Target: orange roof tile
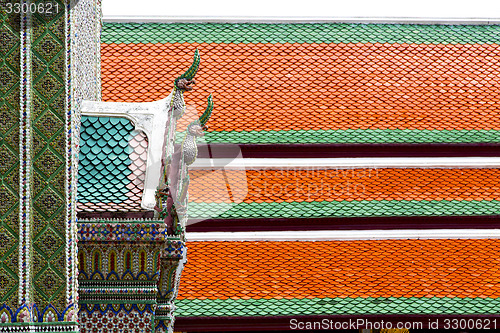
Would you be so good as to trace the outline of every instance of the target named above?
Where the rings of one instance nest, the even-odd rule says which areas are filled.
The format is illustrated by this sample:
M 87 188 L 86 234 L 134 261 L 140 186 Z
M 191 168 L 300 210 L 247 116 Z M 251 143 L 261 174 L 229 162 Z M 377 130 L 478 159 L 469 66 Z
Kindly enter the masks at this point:
M 373 241 L 261 242 L 188 242 L 189 261 L 184 269 L 178 299 L 239 299 L 243 298 L 262 299 L 278 298 L 371 297 L 419 297 L 498 298 L 500 294 L 500 270 L 497 260 L 500 243 L 498 239 L 458 240 L 381 240 Z
M 434 200 L 439 201 L 484 200 L 488 201 L 500 199 L 500 169 L 424 169 L 408 168 L 404 169 L 383 168 L 379 169 L 353 169 L 293 170 L 289 169 L 277 170 L 190 170 L 191 179 L 189 191 L 190 202 L 212 202 L 217 203 L 228 202 L 281 202 L 367 200 Z
M 186 95 L 186 102 L 201 112 L 207 95 L 213 91 L 217 111 L 210 121 L 210 131 L 244 131 L 345 129 L 489 130 L 500 130 L 500 99 L 496 91 L 500 76 L 500 49 L 494 44 L 457 45 L 453 44 L 295 44 L 240 44 L 174 43 L 170 44 L 102 44 L 102 75 L 103 101 L 153 101 L 164 97 L 172 90 L 172 82 L 189 64 L 195 48 L 200 49 L 202 64 L 196 78 L 197 84 L 194 91 Z

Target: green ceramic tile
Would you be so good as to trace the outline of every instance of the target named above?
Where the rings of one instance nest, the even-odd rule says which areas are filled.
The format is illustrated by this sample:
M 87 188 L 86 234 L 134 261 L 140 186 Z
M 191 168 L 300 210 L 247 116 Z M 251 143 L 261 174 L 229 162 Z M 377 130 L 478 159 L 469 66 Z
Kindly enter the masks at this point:
M 131 182 L 127 177 L 132 173 L 128 166 L 132 163 L 129 157 L 131 150 L 129 146 L 130 134 L 134 127 L 129 120 L 121 118 L 95 117 L 82 116 L 80 132 L 80 144 L 78 188 L 78 202 L 83 203 L 119 203 L 128 199 L 127 194 L 130 190 L 126 186 Z
M 278 316 L 323 315 L 370 314 L 473 314 L 500 314 L 500 298 L 451 298 L 447 297 L 441 298 L 436 297 L 424 298 L 398 298 L 392 297 L 390 298 L 332 298 L 292 299 L 253 299 L 249 300 L 239 299 L 207 299 L 203 300 L 197 299 L 192 300 L 182 299 L 175 302 L 177 308 L 176 313 L 177 317 L 257 316 Z
M 102 43 L 111 43 L 386 43 L 449 44 L 500 43 L 500 26 L 494 25 L 426 25 L 404 24 L 362 24 L 330 23 L 264 24 L 245 23 L 241 24 L 207 23 L 171 23 L 167 24 L 153 23 L 105 23 L 102 32 Z
M 218 203 L 205 203 L 191 202 L 189 206 L 189 218 L 218 218 L 222 219 L 239 218 L 305 218 L 328 217 L 362 217 L 385 216 L 449 216 L 472 215 L 500 215 L 500 200 L 485 201 L 464 201 L 454 200 L 448 201 L 382 200 L 380 201 L 335 201 L 331 202 L 325 201 L 303 202 L 243 203 L 236 204 Z

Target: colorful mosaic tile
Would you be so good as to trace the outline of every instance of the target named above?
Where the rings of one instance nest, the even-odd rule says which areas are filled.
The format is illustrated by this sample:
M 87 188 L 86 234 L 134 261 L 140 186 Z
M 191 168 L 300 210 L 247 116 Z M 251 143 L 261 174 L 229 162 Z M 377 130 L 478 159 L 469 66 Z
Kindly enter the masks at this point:
M 139 333 L 149 333 L 153 332 L 153 311 L 149 305 L 141 311 L 134 306 L 119 305 L 117 311 L 111 306 L 107 307 L 105 311 L 102 311 L 100 307 L 96 306 L 97 310 L 89 309 L 92 306 L 83 306 L 80 312 L 80 332 L 85 333 L 97 332 L 108 333 L 116 332 Z
M 42 6 L 29 6 L 29 15 L 25 9 L 26 2 L 14 1 L 14 5 L 22 5 L 21 13 L 9 15 L 3 10 L 0 16 L 0 98 L 0 199 L 1 203 L 0 216 L 1 245 L 0 250 L 0 330 L 12 332 L 78 332 L 76 302 L 77 296 L 76 247 L 75 174 L 77 163 L 74 152 L 76 148 L 74 125 L 78 118 L 79 102 L 75 96 L 82 91 L 91 92 L 96 84 L 82 85 L 80 80 L 74 78 L 70 68 L 78 68 L 79 62 L 84 57 L 74 51 L 77 45 L 82 43 L 88 49 L 99 44 L 100 21 L 92 10 L 88 10 L 90 4 L 100 6 L 96 0 L 83 0 L 79 3 L 85 7 L 83 16 L 81 6 L 73 6 L 70 14 L 68 0 L 53 0 L 54 15 L 42 15 L 32 11 Z M 95 68 L 97 63 L 96 53 L 94 49 L 91 55 L 84 59 Z M 92 72 L 84 72 L 83 76 L 97 83 Z
M 166 228 L 163 221 L 153 222 L 129 221 L 126 223 L 118 223 L 104 220 L 97 222 L 87 223 L 84 221 L 79 222 L 78 235 L 80 242 L 103 241 L 147 241 L 151 242 L 160 241 L 165 241 L 166 235 Z
M 64 87 L 66 69 L 60 67 L 60 62 L 64 63 L 66 55 L 65 46 L 66 39 L 64 34 L 55 34 L 46 26 L 65 24 L 65 11 L 61 12 L 50 18 L 39 18 L 47 23 L 33 26 L 33 38 L 31 46 L 32 58 L 37 58 L 40 62 L 43 69 L 32 77 L 33 83 L 33 96 L 42 101 L 34 111 L 34 131 L 39 131 L 40 138 L 41 152 L 32 157 L 34 177 L 39 177 L 45 180 L 45 185 L 34 199 L 33 205 L 41 218 L 37 219 L 38 226 L 30 241 L 35 244 L 34 251 L 38 252 L 38 257 L 41 261 L 38 266 L 39 270 L 33 270 L 33 300 L 38 307 L 44 308 L 52 304 L 62 313 L 66 307 L 65 266 L 59 267 L 53 263 L 66 258 L 64 237 L 57 234 L 64 231 L 54 229 L 53 225 L 65 225 L 64 216 L 56 213 L 65 209 L 66 205 L 66 191 L 54 191 L 54 186 L 59 180 L 56 173 L 64 179 L 66 174 L 65 161 L 65 156 L 53 148 L 51 144 L 61 140 L 65 143 L 66 134 L 64 128 L 66 113 L 65 108 L 56 108 L 51 104 L 59 98 L 67 99 Z M 58 6 L 64 7 L 64 2 L 58 2 Z
M 18 256 L 18 249 L 19 231 L 18 227 L 19 209 L 19 152 L 20 84 L 20 39 L 19 32 L 3 11 L 0 15 L 0 122 L 0 304 L 4 304 L 10 308 L 17 308 L 19 274 L 17 265 L 11 263 L 11 259 Z

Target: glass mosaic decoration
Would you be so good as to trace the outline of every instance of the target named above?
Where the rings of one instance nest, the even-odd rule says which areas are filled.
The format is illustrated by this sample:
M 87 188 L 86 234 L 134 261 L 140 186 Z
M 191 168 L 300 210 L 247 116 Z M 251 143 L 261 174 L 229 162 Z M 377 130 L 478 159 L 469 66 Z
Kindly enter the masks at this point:
M 1 162 L 0 213 L 1 255 L 0 280 L 0 330 L 5 329 L 11 332 L 78 332 L 78 308 L 76 202 L 76 179 L 78 164 L 78 128 L 80 120 L 80 103 L 84 100 L 100 100 L 100 0 L 71 1 L 67 0 L 41 1 L 40 0 L 1 1 L 0 22 L 0 83 L 0 158 Z M 23 10 L 16 11 L 17 6 Z

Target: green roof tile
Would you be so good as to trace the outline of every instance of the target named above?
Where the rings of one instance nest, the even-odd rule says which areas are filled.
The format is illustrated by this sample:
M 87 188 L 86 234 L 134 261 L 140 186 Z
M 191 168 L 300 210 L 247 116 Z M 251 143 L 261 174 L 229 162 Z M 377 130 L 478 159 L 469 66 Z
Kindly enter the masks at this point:
M 337 144 L 344 143 L 348 144 L 359 143 L 470 143 L 495 143 L 500 142 L 500 131 L 496 130 L 408 130 L 402 129 L 398 130 L 368 129 L 364 130 L 360 129 L 354 129 L 350 130 L 306 130 L 260 131 L 217 131 L 207 132 L 203 138 L 209 143 L 260 144 Z M 176 138 L 178 144 L 182 141 L 183 135 L 178 135 Z
M 329 23 L 261 24 L 248 23 L 238 24 L 206 23 L 173 23 L 169 24 L 149 23 L 104 23 L 102 33 L 102 43 L 208 43 L 307 43 L 380 43 L 467 44 L 482 43 L 495 44 L 500 42 L 500 26 L 494 25 L 426 25 L 404 24 L 363 24 Z
M 328 217 L 361 217 L 384 216 L 447 216 L 470 215 L 500 215 L 500 200 L 484 201 L 475 200 L 470 201 L 464 200 L 439 201 L 395 200 L 382 200 L 380 201 L 335 201 L 331 202 L 325 201 L 301 202 L 243 203 L 236 204 L 222 203 L 208 203 L 190 202 L 189 207 L 189 214 L 190 218 L 275 218 L 305 218 Z
M 127 186 L 131 181 L 126 177 L 131 174 L 131 170 L 127 167 L 132 163 L 129 157 L 130 150 L 129 146 L 130 134 L 134 127 L 129 120 L 120 118 L 115 119 L 106 117 L 92 117 L 82 116 L 80 132 L 81 133 L 78 178 L 78 199 L 79 203 L 117 203 L 122 202 L 128 199 L 127 193 L 130 191 Z M 106 139 L 105 135 L 111 136 L 112 140 Z M 110 154 L 112 150 L 115 154 Z
M 372 314 L 500 314 L 500 298 L 454 298 L 444 297 L 418 298 L 414 297 L 406 298 L 392 298 L 334 298 L 290 299 L 252 299 L 248 300 L 240 299 L 203 299 L 181 299 L 175 301 L 177 317 L 194 317 L 243 316 L 273 316 L 318 315 Z

